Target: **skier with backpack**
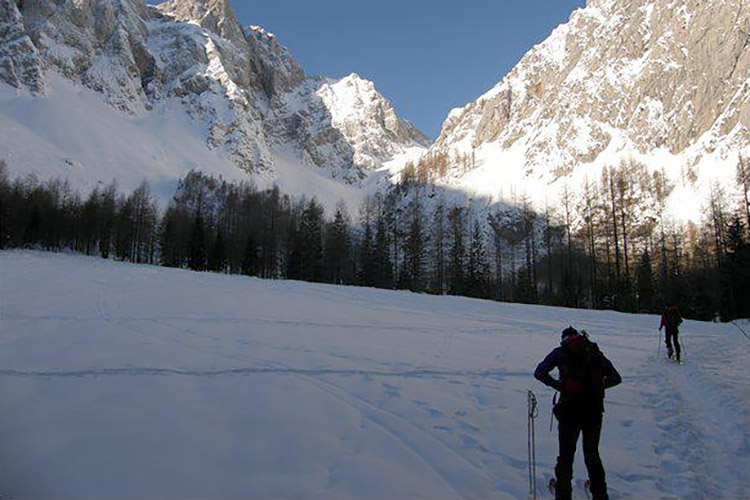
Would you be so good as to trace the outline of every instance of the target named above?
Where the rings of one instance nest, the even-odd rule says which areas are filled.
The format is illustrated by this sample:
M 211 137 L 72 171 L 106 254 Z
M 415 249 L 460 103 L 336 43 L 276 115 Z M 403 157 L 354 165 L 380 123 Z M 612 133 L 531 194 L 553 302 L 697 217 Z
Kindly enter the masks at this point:
M 677 362 L 681 363 L 681 348 L 678 340 L 679 326 L 683 320 L 679 310 L 676 306 L 668 303 L 662 315 L 659 331 L 665 327 L 665 341 L 669 359 L 673 359 L 673 355 Z
M 589 475 L 590 489 L 593 500 L 607 500 L 608 496 L 604 469 L 599 454 L 599 446 L 604 408 L 603 402 L 605 390 L 621 383 L 621 377 L 612 364 L 599 349 L 596 343 L 590 341 L 585 331 L 581 333 L 571 326 L 562 331 L 561 345 L 552 351 L 537 367 L 534 374 L 535 378 L 558 391 L 561 396 L 553 410 L 558 422 L 559 452 L 555 469 L 555 478 L 549 482 L 557 500 L 571 500 L 573 463 L 578 437 L 582 433 L 584 458 Z M 559 372 L 559 380 L 549 374 L 556 367 Z

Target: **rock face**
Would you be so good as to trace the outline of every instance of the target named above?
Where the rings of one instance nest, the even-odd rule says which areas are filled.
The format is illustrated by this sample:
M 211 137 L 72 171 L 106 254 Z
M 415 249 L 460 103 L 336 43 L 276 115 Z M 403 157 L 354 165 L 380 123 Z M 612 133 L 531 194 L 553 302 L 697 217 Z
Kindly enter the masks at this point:
M 349 144 L 353 145 L 355 163 L 373 168 L 400 152 L 400 146 L 405 144 L 428 145 L 431 141 L 411 124 L 399 118 L 390 102 L 377 92 L 373 83 L 353 73 L 339 81 L 322 83 L 316 93 L 322 100 L 325 106 L 331 113 L 333 127 L 341 132 Z
M 140 0 L 0 0 L 0 79 L 11 86 L 43 96 L 49 79 L 61 75 L 65 80 L 100 93 L 108 104 L 128 116 L 143 116 L 165 106 L 179 106 L 204 130 L 205 145 L 228 156 L 238 167 L 253 174 L 276 176 L 277 151 L 281 150 L 345 183 L 358 184 L 371 171 L 409 147 L 427 147 L 430 143 L 417 129 L 397 116 L 391 104 L 375 90 L 373 83 L 357 78 L 354 90 L 347 95 L 348 102 L 357 106 L 366 101 L 365 108 L 347 109 L 335 98 L 339 84 L 323 78 L 306 76 L 302 68 L 273 35 L 256 26 L 240 27 L 228 0 L 172 0 L 153 7 Z
M 0 80 L 32 97 L 56 93 L 51 84 L 61 77 L 72 86 L 96 91 L 111 108 L 127 117 L 141 118 L 176 109 L 189 115 L 207 149 L 231 160 L 240 170 L 265 178 L 279 178 L 288 157 L 328 179 L 355 187 L 366 185 L 380 167 L 430 147 L 431 158 L 447 158 L 449 167 L 438 181 L 459 192 L 491 194 L 524 193 L 541 202 L 563 185 L 597 177 L 604 167 L 633 160 L 662 171 L 688 191 L 704 189 L 715 179 L 731 179 L 739 154 L 750 155 L 750 0 L 590 0 L 544 41 L 531 49 L 511 72 L 482 97 L 450 112 L 434 145 L 410 123 L 399 118 L 390 102 L 377 92 L 373 83 L 352 74 L 338 81 L 308 76 L 275 36 L 256 26 L 240 27 L 228 0 L 172 0 L 152 7 L 141 0 L 0 0 Z M 23 111 L 15 111 L 16 124 L 0 130 L 0 145 L 4 148 L 27 139 L 35 127 L 26 123 Z M 54 136 L 46 133 L 47 157 L 73 155 Z M 63 161 L 94 169 L 98 158 Z M 153 146 L 152 160 L 162 162 L 158 145 Z M 22 143 L 14 158 L 25 155 Z
M 39 54 L 29 36 L 23 23 L 23 18 L 14 0 L 0 0 L 0 78 L 15 87 L 23 87 L 28 88 L 35 92 L 41 92 L 44 88 L 44 82 Z
M 568 23 L 557 27 L 547 39 L 529 51 L 507 76 L 486 94 L 463 108 L 453 110 L 444 123 L 434 150 L 460 152 L 474 151 L 483 161 L 485 169 L 508 169 L 511 161 L 528 178 L 551 183 L 583 166 L 617 162 L 620 158 L 635 157 L 647 164 L 656 152 L 683 168 L 694 168 L 697 177 L 717 161 L 737 162 L 737 154 L 750 144 L 750 2 L 746 0 L 679 1 L 669 0 L 589 0 L 587 6 L 574 12 Z M 504 162 L 483 157 L 481 153 L 491 148 L 496 157 L 511 151 Z

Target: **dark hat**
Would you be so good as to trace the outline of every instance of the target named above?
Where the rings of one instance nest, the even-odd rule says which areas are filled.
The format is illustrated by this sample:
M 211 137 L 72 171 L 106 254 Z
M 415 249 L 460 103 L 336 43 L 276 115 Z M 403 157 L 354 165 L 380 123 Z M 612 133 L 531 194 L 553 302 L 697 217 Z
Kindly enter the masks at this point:
M 562 331 L 561 337 L 563 340 L 570 336 L 574 335 L 579 333 L 576 329 L 571 326 L 569 326 Z

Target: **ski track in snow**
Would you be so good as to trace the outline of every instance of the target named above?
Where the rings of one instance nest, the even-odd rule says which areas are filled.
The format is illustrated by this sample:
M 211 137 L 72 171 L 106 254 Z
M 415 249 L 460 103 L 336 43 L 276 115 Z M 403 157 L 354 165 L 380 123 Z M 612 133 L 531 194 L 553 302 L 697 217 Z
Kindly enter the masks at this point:
M 706 378 L 702 371 L 710 370 L 724 359 L 729 359 L 732 354 L 726 345 L 713 342 L 696 350 L 695 357 L 688 357 L 686 364 L 678 365 L 666 360 L 659 368 L 658 394 L 651 401 L 659 431 L 653 447 L 664 475 L 657 483 L 660 492 L 667 497 L 673 491 L 685 488 L 695 491 L 694 498 L 739 498 L 748 494 L 747 476 L 738 473 L 738 468 L 743 467 L 747 470 L 750 465 L 750 439 L 749 435 L 750 423 L 747 417 L 747 402 L 737 401 Z
M 536 421 L 537 491 L 543 496 L 556 459 L 556 432 L 549 433 L 551 391 L 532 380 L 533 368 L 557 344 L 560 329 L 570 323 L 588 330 L 622 373 L 624 384 L 608 392 L 601 449 L 612 498 L 740 498 L 750 493 L 749 342 L 729 326 L 686 321 L 681 338 L 687 362 L 680 366 L 656 357 L 656 316 L 495 303 L 469 299 L 225 276 L 126 264 L 85 257 L 34 252 L 0 252 L 1 301 L 0 397 L 0 493 L 14 497 L 142 497 L 477 498 L 528 497 L 526 449 L 526 388 L 536 391 L 540 413 Z M 574 497 L 584 498 L 585 470 L 579 448 L 575 466 Z

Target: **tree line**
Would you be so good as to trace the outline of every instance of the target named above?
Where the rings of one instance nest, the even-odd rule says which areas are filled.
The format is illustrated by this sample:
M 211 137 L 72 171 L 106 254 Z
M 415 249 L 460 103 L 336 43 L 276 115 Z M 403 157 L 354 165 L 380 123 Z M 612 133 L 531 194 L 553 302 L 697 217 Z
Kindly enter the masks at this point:
M 173 198 L 162 210 L 145 182 L 130 194 L 122 194 L 115 183 L 93 189 L 85 199 L 62 180 L 39 181 L 32 177 L 11 179 L 6 167 L 0 163 L 0 248 L 31 247 L 54 251 L 67 250 L 121 260 L 205 271 L 458 295 L 505 301 L 654 313 L 667 302 L 678 303 L 686 316 L 701 319 L 750 317 L 750 247 L 749 160 L 740 159 L 737 168 L 737 193 L 726 193 L 716 184 L 705 202 L 704 219 L 699 223 L 681 223 L 667 216 L 667 202 L 674 187 L 662 172 L 651 172 L 633 160 L 605 169 L 598 181 L 588 181 L 576 192 L 565 186 L 559 200 L 551 200 L 544 210 L 537 210 L 523 193 L 492 205 L 450 200 L 425 174 L 433 167 L 444 170 L 447 158 L 437 154 L 403 174 L 399 185 L 365 200 L 354 217 L 341 202 L 329 215 L 315 198 L 291 198 L 277 188 L 261 189 L 249 182 L 233 183 L 192 171 L 181 180 Z

